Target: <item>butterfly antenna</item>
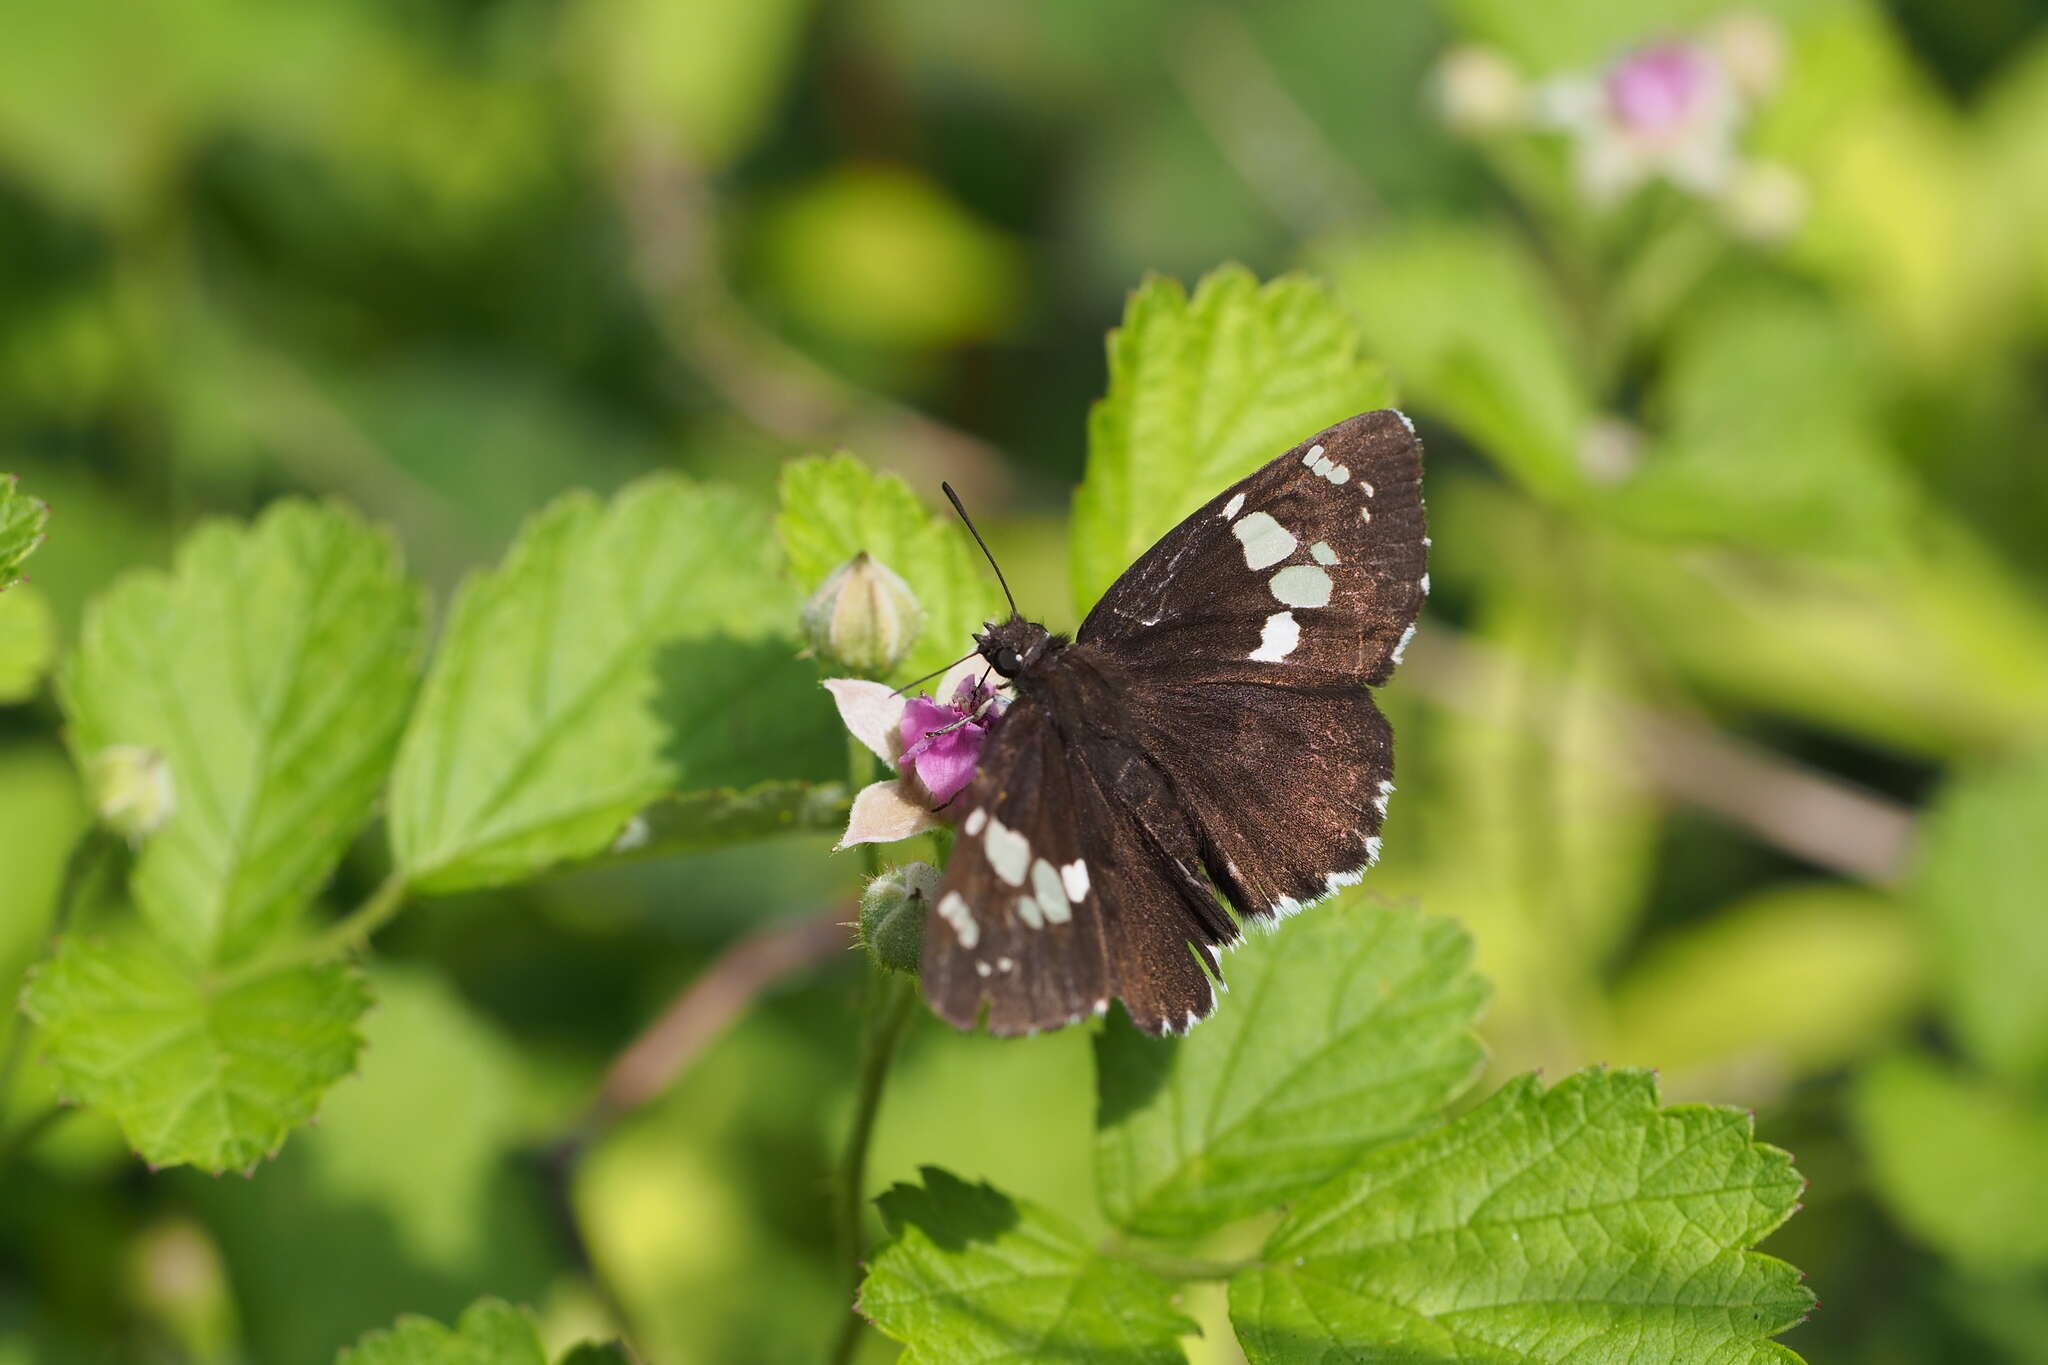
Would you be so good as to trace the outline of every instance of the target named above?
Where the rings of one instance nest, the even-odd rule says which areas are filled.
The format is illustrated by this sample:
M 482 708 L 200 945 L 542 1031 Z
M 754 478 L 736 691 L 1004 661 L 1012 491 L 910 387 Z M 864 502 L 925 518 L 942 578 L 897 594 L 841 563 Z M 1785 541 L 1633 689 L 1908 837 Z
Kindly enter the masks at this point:
M 992 553 L 968 515 L 957 494 L 948 483 L 942 482 L 942 489 L 962 521 L 990 564 L 1010 606 L 1013 618 L 1021 616 L 1006 580 Z
M 900 695 L 934 677 L 938 677 L 976 655 L 980 651 L 976 650 L 951 663 L 912 681 L 894 690 L 890 695 Z

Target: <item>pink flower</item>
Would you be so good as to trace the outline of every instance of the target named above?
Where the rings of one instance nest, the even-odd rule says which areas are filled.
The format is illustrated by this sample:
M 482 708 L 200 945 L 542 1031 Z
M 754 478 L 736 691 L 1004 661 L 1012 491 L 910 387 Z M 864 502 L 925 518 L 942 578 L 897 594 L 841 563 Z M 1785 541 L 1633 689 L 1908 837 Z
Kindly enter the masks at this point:
M 855 796 L 847 829 L 837 848 L 872 842 L 894 842 L 945 824 L 939 812 L 972 782 L 988 732 L 999 719 L 1007 700 L 980 680 L 987 667 L 975 657 L 949 671 L 937 690 L 947 703 L 924 696 L 902 697 L 881 683 L 858 679 L 830 679 L 825 682 L 849 731 L 898 773 L 895 778 L 870 784 Z
M 1701 50 L 1683 44 L 1667 44 L 1640 51 L 1610 68 L 1605 76 L 1605 90 L 1611 114 L 1619 124 L 1639 134 L 1655 136 L 1666 133 L 1683 123 L 1702 104 L 1719 79 L 1719 72 Z

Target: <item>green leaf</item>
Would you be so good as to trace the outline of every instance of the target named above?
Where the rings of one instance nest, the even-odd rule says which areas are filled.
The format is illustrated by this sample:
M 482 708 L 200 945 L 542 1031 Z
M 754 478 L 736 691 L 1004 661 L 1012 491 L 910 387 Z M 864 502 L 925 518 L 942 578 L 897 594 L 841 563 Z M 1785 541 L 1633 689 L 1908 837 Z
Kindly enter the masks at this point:
M 2048 1267 L 2048 1106 L 1960 1073 L 1916 1053 L 1900 1053 L 1875 1063 L 1857 1082 L 1850 1107 L 1869 1155 L 1874 1183 L 1886 1206 L 1918 1238 L 1958 1261 L 1987 1272 Z
M 799 647 L 786 638 L 740 640 L 722 635 L 678 641 L 661 649 L 655 658 L 659 685 L 654 711 L 671 736 L 666 750 L 681 789 L 744 787 L 768 779 L 826 780 L 846 775 L 846 732 L 821 684 L 816 663 L 798 657 Z
M 66 1095 L 112 1116 L 138 1154 L 154 1166 L 189 1164 L 211 1171 L 247 1168 L 277 1150 L 290 1130 L 311 1118 L 325 1090 L 353 1069 L 361 1042 L 355 1026 L 370 1002 L 354 969 L 338 964 L 285 969 L 236 979 L 212 979 L 151 936 L 133 933 L 111 939 L 69 939 L 29 980 L 22 1007 L 42 1027 L 41 1040 Z
M 1075 498 L 1072 548 L 1075 601 L 1083 613 L 1134 559 L 1215 492 L 1327 425 L 1393 401 L 1381 368 L 1361 358 L 1357 326 L 1320 285 L 1303 276 L 1286 276 L 1261 286 L 1247 269 L 1230 265 L 1204 277 L 1191 299 L 1177 280 L 1152 277 L 1130 297 L 1122 324 L 1108 339 L 1109 391 L 1090 413 L 1087 475 Z
M 0 475 L 0 590 L 4 590 L 19 577 L 23 564 L 43 540 L 49 515 L 48 506 L 41 500 L 20 492 L 16 474 Z
M 339 1354 L 337 1365 L 547 1365 L 537 1328 L 528 1313 L 495 1298 L 484 1298 L 466 1308 L 453 1330 L 418 1314 L 401 1316 L 391 1328 L 372 1331 Z
M 2048 1078 L 2048 926 L 2042 891 L 2048 882 L 2048 750 L 2002 764 L 1962 771 L 1943 789 L 1924 825 L 1914 896 L 1934 933 L 1936 961 L 1948 1012 L 1961 1042 L 1987 1067 L 2023 1081 Z
M 1584 348 L 1570 333 L 1564 308 L 1538 264 L 1503 230 L 1435 224 L 1373 238 L 1370 243 L 1333 255 L 1323 263 L 1341 298 L 1358 312 L 1366 344 L 1384 361 L 1414 402 L 1458 426 L 1471 441 L 1529 488 L 1552 498 L 1569 499 L 1584 487 L 1577 456 L 1579 441 L 1593 413 L 1592 387 L 1577 358 Z
M 148 752 L 161 759 L 167 776 L 168 818 L 143 846 L 131 883 L 138 906 L 158 932 L 202 962 L 234 959 L 276 935 L 316 893 L 368 816 L 386 773 L 415 683 L 422 608 L 420 591 L 405 581 L 393 542 L 337 505 L 288 501 L 275 504 L 252 527 L 207 523 L 185 539 L 170 575 L 148 570 L 124 576 L 88 608 L 78 649 L 60 676 L 74 750 L 89 774 L 109 754 Z
M 1454 924 L 1406 910 L 1367 905 L 1353 899 L 1318 908 L 1250 941 L 1224 963 L 1230 991 L 1215 1016 L 1183 1039 L 1148 1039 L 1120 1016 L 1095 1040 L 1099 1094 L 1097 1169 L 1102 1202 L 1112 1220 L 1135 1233 L 1188 1237 L 1285 1201 L 1347 1169 L 1366 1149 L 1428 1123 L 1471 1081 L 1484 1056 L 1471 1028 L 1487 991 L 1470 967 L 1471 943 Z
M 956 520 L 930 513 L 901 477 L 873 472 L 851 454 L 797 459 L 783 468 L 777 528 L 798 585 L 807 593 L 814 591 L 832 571 L 863 550 L 905 579 L 925 610 L 924 629 L 897 675 L 910 678 L 948 665 L 972 648 L 971 634 L 991 618 L 1007 613 L 993 576 Z
M 1798 1359 L 1766 1339 L 1801 1321 L 1814 1302 L 1791 1266 L 1744 1249 L 1785 1221 L 1803 1185 L 1785 1153 L 1753 1142 L 1750 1118 L 1740 1112 L 1694 1105 L 1658 1111 L 1654 1080 L 1644 1072 L 1577 1073 L 1546 1093 L 1532 1076 L 1516 1081 L 1452 1126 L 1374 1152 L 1354 1171 L 1298 1205 L 1269 1240 L 1258 1268 L 1241 1272 L 1231 1284 L 1231 1314 L 1252 1365 L 1292 1362 L 1570 1362 L 1574 1365 L 1686 1360 L 1742 1365 Z
M 1017 1203 L 986 1184 L 971 1185 L 935 1167 L 923 1167 L 923 1185 L 897 1184 L 877 1199 L 893 1240 L 873 1258 L 857 1306 L 882 1332 L 906 1345 L 906 1365 L 967 1365 L 995 1361 L 1071 1362 L 1075 1365 L 1182 1365 L 1185 1357 L 1176 1339 L 1196 1329 L 1173 1305 L 1174 1289 L 1155 1275 L 1096 1254 L 1065 1223 L 1030 1205 Z
M 48 597 L 29 584 L 17 583 L 0 595 L 0 704 L 20 703 L 33 697 L 55 660 L 58 642 L 56 618 Z
M 572 1347 L 561 1359 L 558 1365 L 633 1365 L 623 1347 L 617 1342 L 602 1343 L 585 1342 Z
M 850 798 L 844 783 L 768 782 L 744 789 L 722 788 L 677 793 L 645 808 L 611 850 L 619 856 L 666 856 L 707 851 L 736 844 L 801 832 L 840 833 L 845 826 Z
M 529 521 L 498 570 L 469 578 L 457 595 L 445 634 L 400 750 L 390 802 L 391 837 L 397 861 L 413 886 L 430 892 L 500 884 L 600 851 L 616 838 L 634 813 L 672 787 L 678 767 L 663 751 L 667 737 L 653 710 L 659 649 L 680 639 L 720 632 L 753 639 L 781 624 L 793 609 L 765 517 L 753 503 L 732 492 L 658 475 L 630 486 L 607 506 L 585 493 L 567 495 Z

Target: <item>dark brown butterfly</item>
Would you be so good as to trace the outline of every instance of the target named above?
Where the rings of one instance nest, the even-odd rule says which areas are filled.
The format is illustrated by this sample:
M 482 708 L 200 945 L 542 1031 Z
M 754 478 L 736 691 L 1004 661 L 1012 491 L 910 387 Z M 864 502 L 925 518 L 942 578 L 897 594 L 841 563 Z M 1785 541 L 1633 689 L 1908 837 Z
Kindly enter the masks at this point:
M 958 838 L 926 929 L 921 977 L 934 1010 L 959 1027 L 973 1027 L 984 1011 L 991 1031 L 1011 1035 L 1069 1023 L 1120 998 L 1137 1026 L 1153 1034 L 1184 1031 L 1213 1010 L 1220 949 L 1241 933 L 1223 903 L 1248 921 L 1275 921 L 1357 880 L 1376 859 L 1392 776 L 1392 732 L 1369 694 L 1398 664 L 1428 589 L 1420 443 L 1403 414 L 1385 410 L 1355 416 L 1312 437 L 1210 500 L 1145 553 L 1112 585 L 1070 642 L 1015 614 L 975 637 L 980 656 L 1011 683 L 1016 699 L 993 728 L 973 783 L 957 798 Z

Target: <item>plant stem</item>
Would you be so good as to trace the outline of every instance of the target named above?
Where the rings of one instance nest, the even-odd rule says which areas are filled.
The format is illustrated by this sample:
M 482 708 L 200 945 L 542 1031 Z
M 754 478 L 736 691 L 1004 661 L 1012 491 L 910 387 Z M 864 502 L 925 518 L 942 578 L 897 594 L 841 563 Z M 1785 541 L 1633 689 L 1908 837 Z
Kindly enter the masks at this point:
M 898 1045 L 910 1020 L 916 996 L 916 981 L 911 977 L 877 968 L 870 975 L 867 1028 L 852 1125 L 843 1154 L 835 1196 L 837 1233 L 842 1260 L 848 1269 L 850 1291 L 857 1296 L 862 1274 L 864 1192 L 869 1148 L 888 1073 Z M 865 1324 L 849 1298 L 841 1328 L 829 1358 L 831 1365 L 845 1365 L 853 1359 Z
M 1244 1270 L 1259 1268 L 1264 1262 L 1255 1257 L 1231 1261 L 1214 1261 L 1159 1252 L 1114 1239 L 1100 1249 L 1105 1257 L 1129 1264 L 1166 1279 L 1181 1281 L 1221 1281 L 1230 1279 Z
M 53 906 L 42 955 L 46 955 L 68 925 L 76 905 L 121 845 L 117 835 L 96 823 L 83 832 L 69 854 Z M 26 1051 L 33 1022 L 17 1008 L 12 1014 L 4 1051 L 0 1053 L 0 1115 L 11 1100 L 16 1072 Z
M 321 932 L 228 972 L 223 984 L 232 985 L 291 967 L 322 963 L 364 947 L 373 933 L 403 908 L 407 885 L 402 874 L 394 870 L 357 908 Z

